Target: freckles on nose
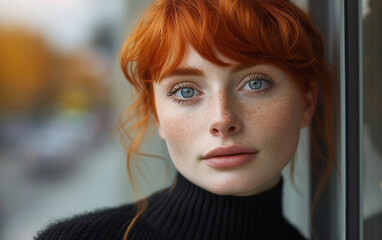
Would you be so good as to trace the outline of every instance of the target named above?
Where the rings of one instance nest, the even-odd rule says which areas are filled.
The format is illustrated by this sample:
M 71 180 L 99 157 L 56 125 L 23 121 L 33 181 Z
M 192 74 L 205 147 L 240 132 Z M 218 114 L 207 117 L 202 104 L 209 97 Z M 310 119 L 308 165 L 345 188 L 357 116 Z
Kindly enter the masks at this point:
M 228 119 L 234 117 L 236 112 L 239 112 L 240 108 L 240 104 L 238 104 L 236 100 L 232 97 L 229 97 L 227 93 L 220 93 L 216 99 L 211 105 L 212 105 L 211 113 L 213 113 L 218 117 L 220 117 L 224 119 Z
M 240 119 L 240 116 L 236 113 L 240 112 L 238 108 L 241 107 L 237 103 L 230 98 L 223 94 L 216 98 L 211 100 L 207 113 L 209 116 L 210 120 L 209 124 L 209 128 L 210 132 L 214 135 L 223 135 L 235 133 L 241 130 L 242 126 Z

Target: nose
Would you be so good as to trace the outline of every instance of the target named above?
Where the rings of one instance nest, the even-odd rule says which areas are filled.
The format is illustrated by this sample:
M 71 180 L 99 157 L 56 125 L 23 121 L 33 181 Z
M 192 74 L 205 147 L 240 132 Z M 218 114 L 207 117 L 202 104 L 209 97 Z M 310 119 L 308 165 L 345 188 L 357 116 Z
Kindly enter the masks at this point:
M 225 94 L 220 93 L 216 99 L 217 100 L 212 101 L 210 114 L 211 118 L 209 125 L 209 129 L 210 133 L 214 136 L 220 136 L 225 137 L 234 135 L 240 132 L 242 128 L 242 124 L 238 115 L 237 116 L 238 109 L 237 105 Z

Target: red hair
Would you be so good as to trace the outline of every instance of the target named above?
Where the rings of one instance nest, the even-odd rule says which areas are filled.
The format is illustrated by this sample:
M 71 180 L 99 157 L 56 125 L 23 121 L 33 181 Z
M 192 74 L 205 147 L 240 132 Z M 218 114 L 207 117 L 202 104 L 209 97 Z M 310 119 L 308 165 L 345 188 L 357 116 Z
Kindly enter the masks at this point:
M 131 179 L 132 157 L 142 155 L 139 149 L 152 117 L 156 117 L 156 113 L 153 90 L 153 82 L 160 80 L 175 69 L 183 59 L 188 46 L 196 50 L 202 57 L 219 66 L 229 66 L 219 58 L 219 54 L 235 62 L 255 64 L 266 63 L 279 67 L 293 79 L 301 92 L 307 91 L 310 83 L 315 81 L 319 88 L 316 112 L 313 117 L 310 129 L 310 133 L 312 141 L 312 151 L 315 161 L 312 166 L 319 166 L 321 179 L 312 205 L 315 205 L 327 182 L 334 162 L 331 129 L 331 76 L 323 57 L 323 45 L 321 36 L 305 13 L 287 0 L 157 0 L 145 10 L 138 24 L 132 32 L 123 47 L 120 60 L 122 70 L 127 79 L 135 88 L 138 93 L 138 97 L 132 105 L 123 113 L 119 129 L 122 133 L 122 140 L 127 149 L 127 168 Z M 125 234 L 125 238 L 138 216 L 144 209 L 146 202 L 142 201 L 138 207 L 137 214 Z

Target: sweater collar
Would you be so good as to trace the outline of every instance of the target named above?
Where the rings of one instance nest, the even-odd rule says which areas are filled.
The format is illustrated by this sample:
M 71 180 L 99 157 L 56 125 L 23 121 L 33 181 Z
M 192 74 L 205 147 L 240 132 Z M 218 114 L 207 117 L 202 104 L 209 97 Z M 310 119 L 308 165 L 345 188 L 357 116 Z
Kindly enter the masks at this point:
M 274 188 L 260 194 L 246 197 L 239 197 L 227 195 L 217 195 L 207 191 L 195 185 L 178 173 L 176 179 L 175 187 L 167 189 L 149 199 L 148 207 L 143 216 L 149 224 L 170 239 L 251 239 L 273 235 L 274 232 L 278 230 L 279 223 L 284 221 L 282 214 L 281 202 L 282 178 Z

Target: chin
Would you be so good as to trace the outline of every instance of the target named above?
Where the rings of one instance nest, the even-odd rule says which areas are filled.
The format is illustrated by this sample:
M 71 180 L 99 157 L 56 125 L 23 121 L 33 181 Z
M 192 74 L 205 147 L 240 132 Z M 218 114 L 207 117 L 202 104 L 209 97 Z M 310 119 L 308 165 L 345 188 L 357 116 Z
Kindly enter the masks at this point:
M 240 187 L 236 185 L 237 186 L 218 186 L 214 185 L 216 186 L 209 186 L 209 189 L 207 189 L 208 191 L 218 195 L 224 195 L 243 196 L 247 196 L 254 195 L 254 189 L 248 186 L 240 186 Z
M 262 181 L 255 179 L 249 177 L 247 178 L 242 175 L 236 174 L 223 174 L 218 177 L 211 177 L 212 181 L 203 181 L 205 183 L 197 184 L 206 190 L 215 194 L 220 195 L 226 195 L 247 196 L 257 194 L 257 189 L 260 189 L 262 185 Z
M 202 177 L 198 179 L 199 183 L 195 183 L 201 187 L 208 191 L 218 195 L 250 196 L 260 194 L 271 189 L 277 185 L 280 179 L 280 173 L 269 174 L 266 176 L 258 175 L 253 171 L 248 172 L 250 173 L 240 172 L 228 172 L 211 174 L 211 175 L 205 178 Z

